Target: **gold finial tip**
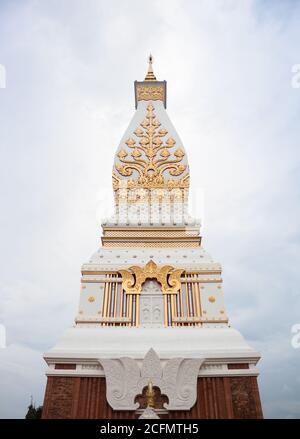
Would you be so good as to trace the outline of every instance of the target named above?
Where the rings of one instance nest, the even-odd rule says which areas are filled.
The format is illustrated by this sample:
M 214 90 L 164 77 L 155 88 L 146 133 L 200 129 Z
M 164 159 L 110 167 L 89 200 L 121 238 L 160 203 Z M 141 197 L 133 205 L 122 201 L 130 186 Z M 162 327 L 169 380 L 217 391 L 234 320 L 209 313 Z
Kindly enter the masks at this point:
M 148 70 L 147 74 L 145 78 L 146 81 L 156 81 L 156 78 L 154 74 L 152 66 L 153 58 L 151 52 L 148 58 L 148 64 L 149 62 Z
M 150 382 L 149 380 L 146 392 L 147 406 L 153 408 L 155 405 L 155 392 L 153 388 L 153 384 L 151 380 Z

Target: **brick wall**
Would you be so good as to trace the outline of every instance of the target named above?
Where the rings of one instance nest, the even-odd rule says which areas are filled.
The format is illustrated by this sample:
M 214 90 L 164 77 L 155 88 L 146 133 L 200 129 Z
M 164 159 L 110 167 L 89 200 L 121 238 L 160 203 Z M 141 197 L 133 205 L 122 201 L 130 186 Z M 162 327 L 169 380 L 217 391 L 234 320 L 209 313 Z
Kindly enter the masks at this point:
M 197 401 L 190 411 L 175 411 L 169 412 L 169 419 L 181 419 L 188 418 L 201 419 L 262 418 L 262 412 L 258 387 L 256 377 L 247 376 L 239 377 L 207 377 L 198 379 L 197 388 Z M 95 377 L 59 377 L 53 376 L 48 378 L 44 402 L 42 419 L 113 419 L 136 418 L 134 411 L 114 411 L 106 401 L 106 385 L 105 378 Z M 142 394 L 138 399 L 142 407 L 145 406 Z M 158 400 L 158 405 L 163 405 L 161 396 Z

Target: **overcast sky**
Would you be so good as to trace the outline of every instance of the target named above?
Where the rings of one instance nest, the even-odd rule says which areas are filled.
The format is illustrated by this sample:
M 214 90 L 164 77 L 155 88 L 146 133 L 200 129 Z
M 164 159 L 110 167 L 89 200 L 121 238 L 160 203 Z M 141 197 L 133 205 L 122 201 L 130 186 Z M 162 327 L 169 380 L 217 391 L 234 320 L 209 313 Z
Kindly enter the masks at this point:
M 299 134 L 300 89 L 292 86 L 292 67 L 300 63 L 300 1 L 196 0 L 109 1 L 95 0 L 0 0 L 0 64 L 6 69 L 6 88 L 0 88 L 1 205 L 0 226 L 1 239 L 0 320 L 7 330 L 7 349 L 0 349 L 0 417 L 24 417 L 31 394 L 37 404 L 42 403 L 45 385 L 43 352 L 52 347 L 66 328 L 73 324 L 79 298 L 80 267 L 99 246 L 101 220 L 106 214 L 103 198 L 105 193 L 111 198 L 111 172 L 114 152 L 134 112 L 133 82 L 144 78 L 148 53 L 153 52 L 156 77 L 168 80 L 168 112 L 187 150 L 190 163 L 192 188 L 201 188 L 204 194 L 202 241 L 205 248 L 223 267 L 225 299 L 232 326 L 240 330 L 252 346 L 261 352 L 259 383 L 265 417 L 300 418 L 300 350 L 291 346 L 291 327 L 300 322 L 299 229 L 300 215 Z

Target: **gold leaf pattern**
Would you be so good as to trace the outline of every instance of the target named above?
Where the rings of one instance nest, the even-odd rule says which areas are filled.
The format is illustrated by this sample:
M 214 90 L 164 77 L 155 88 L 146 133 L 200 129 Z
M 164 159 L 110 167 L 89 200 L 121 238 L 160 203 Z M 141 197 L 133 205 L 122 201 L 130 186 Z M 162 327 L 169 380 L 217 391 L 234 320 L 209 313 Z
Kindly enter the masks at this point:
M 118 270 L 122 277 L 122 286 L 127 294 L 141 294 L 142 286 L 146 279 L 151 279 L 155 278 L 162 285 L 162 294 L 176 294 L 180 288 L 181 283 L 180 278 L 184 270 L 182 269 L 174 269 L 174 267 L 168 265 L 162 266 L 158 266 L 152 259 L 143 267 L 137 266 L 133 266 L 126 270 Z
M 137 99 L 138 101 L 143 100 L 163 100 L 164 98 L 164 88 L 161 86 L 151 86 L 153 87 L 145 86 L 140 86 L 140 84 L 137 88 Z
M 178 147 L 173 154 L 170 150 L 177 142 L 171 137 L 164 139 L 168 132 L 161 124 L 155 114 L 153 105 L 150 102 L 147 107 L 147 111 L 145 119 L 141 122 L 140 126 L 135 129 L 134 134 L 138 139 L 129 138 L 125 143 L 132 151 L 130 154 L 123 149 L 120 150 L 117 155 L 121 163 L 115 165 L 116 174 L 113 175 L 114 190 L 120 179 L 117 174 L 127 177 L 132 175 L 135 170 L 139 176 L 132 180 L 126 182 L 128 188 L 142 187 L 147 188 L 167 188 L 169 189 L 177 187 L 186 188 L 189 186 L 189 175 L 187 174 L 181 180 L 166 179 L 166 170 L 172 176 L 181 176 L 187 168 L 186 164 L 181 163 L 185 155 L 184 150 Z
M 127 153 L 125 150 L 121 150 L 120 152 L 119 150 L 118 156 L 120 160 L 124 159 L 128 154 Z

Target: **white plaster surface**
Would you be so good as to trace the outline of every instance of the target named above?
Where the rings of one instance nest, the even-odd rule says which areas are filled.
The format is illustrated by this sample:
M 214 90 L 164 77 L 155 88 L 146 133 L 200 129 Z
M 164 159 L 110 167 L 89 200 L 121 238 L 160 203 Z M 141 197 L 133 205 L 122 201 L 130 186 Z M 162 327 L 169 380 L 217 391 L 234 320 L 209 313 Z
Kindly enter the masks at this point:
M 162 360 L 178 356 L 186 358 L 242 358 L 259 359 L 259 353 L 249 346 L 241 334 L 236 330 L 227 326 L 206 328 L 193 327 L 140 328 L 132 327 L 74 327 L 67 330 L 56 345 L 44 355 L 45 359 L 58 358 L 117 358 L 128 356 L 137 359 L 143 358 L 152 347 Z

